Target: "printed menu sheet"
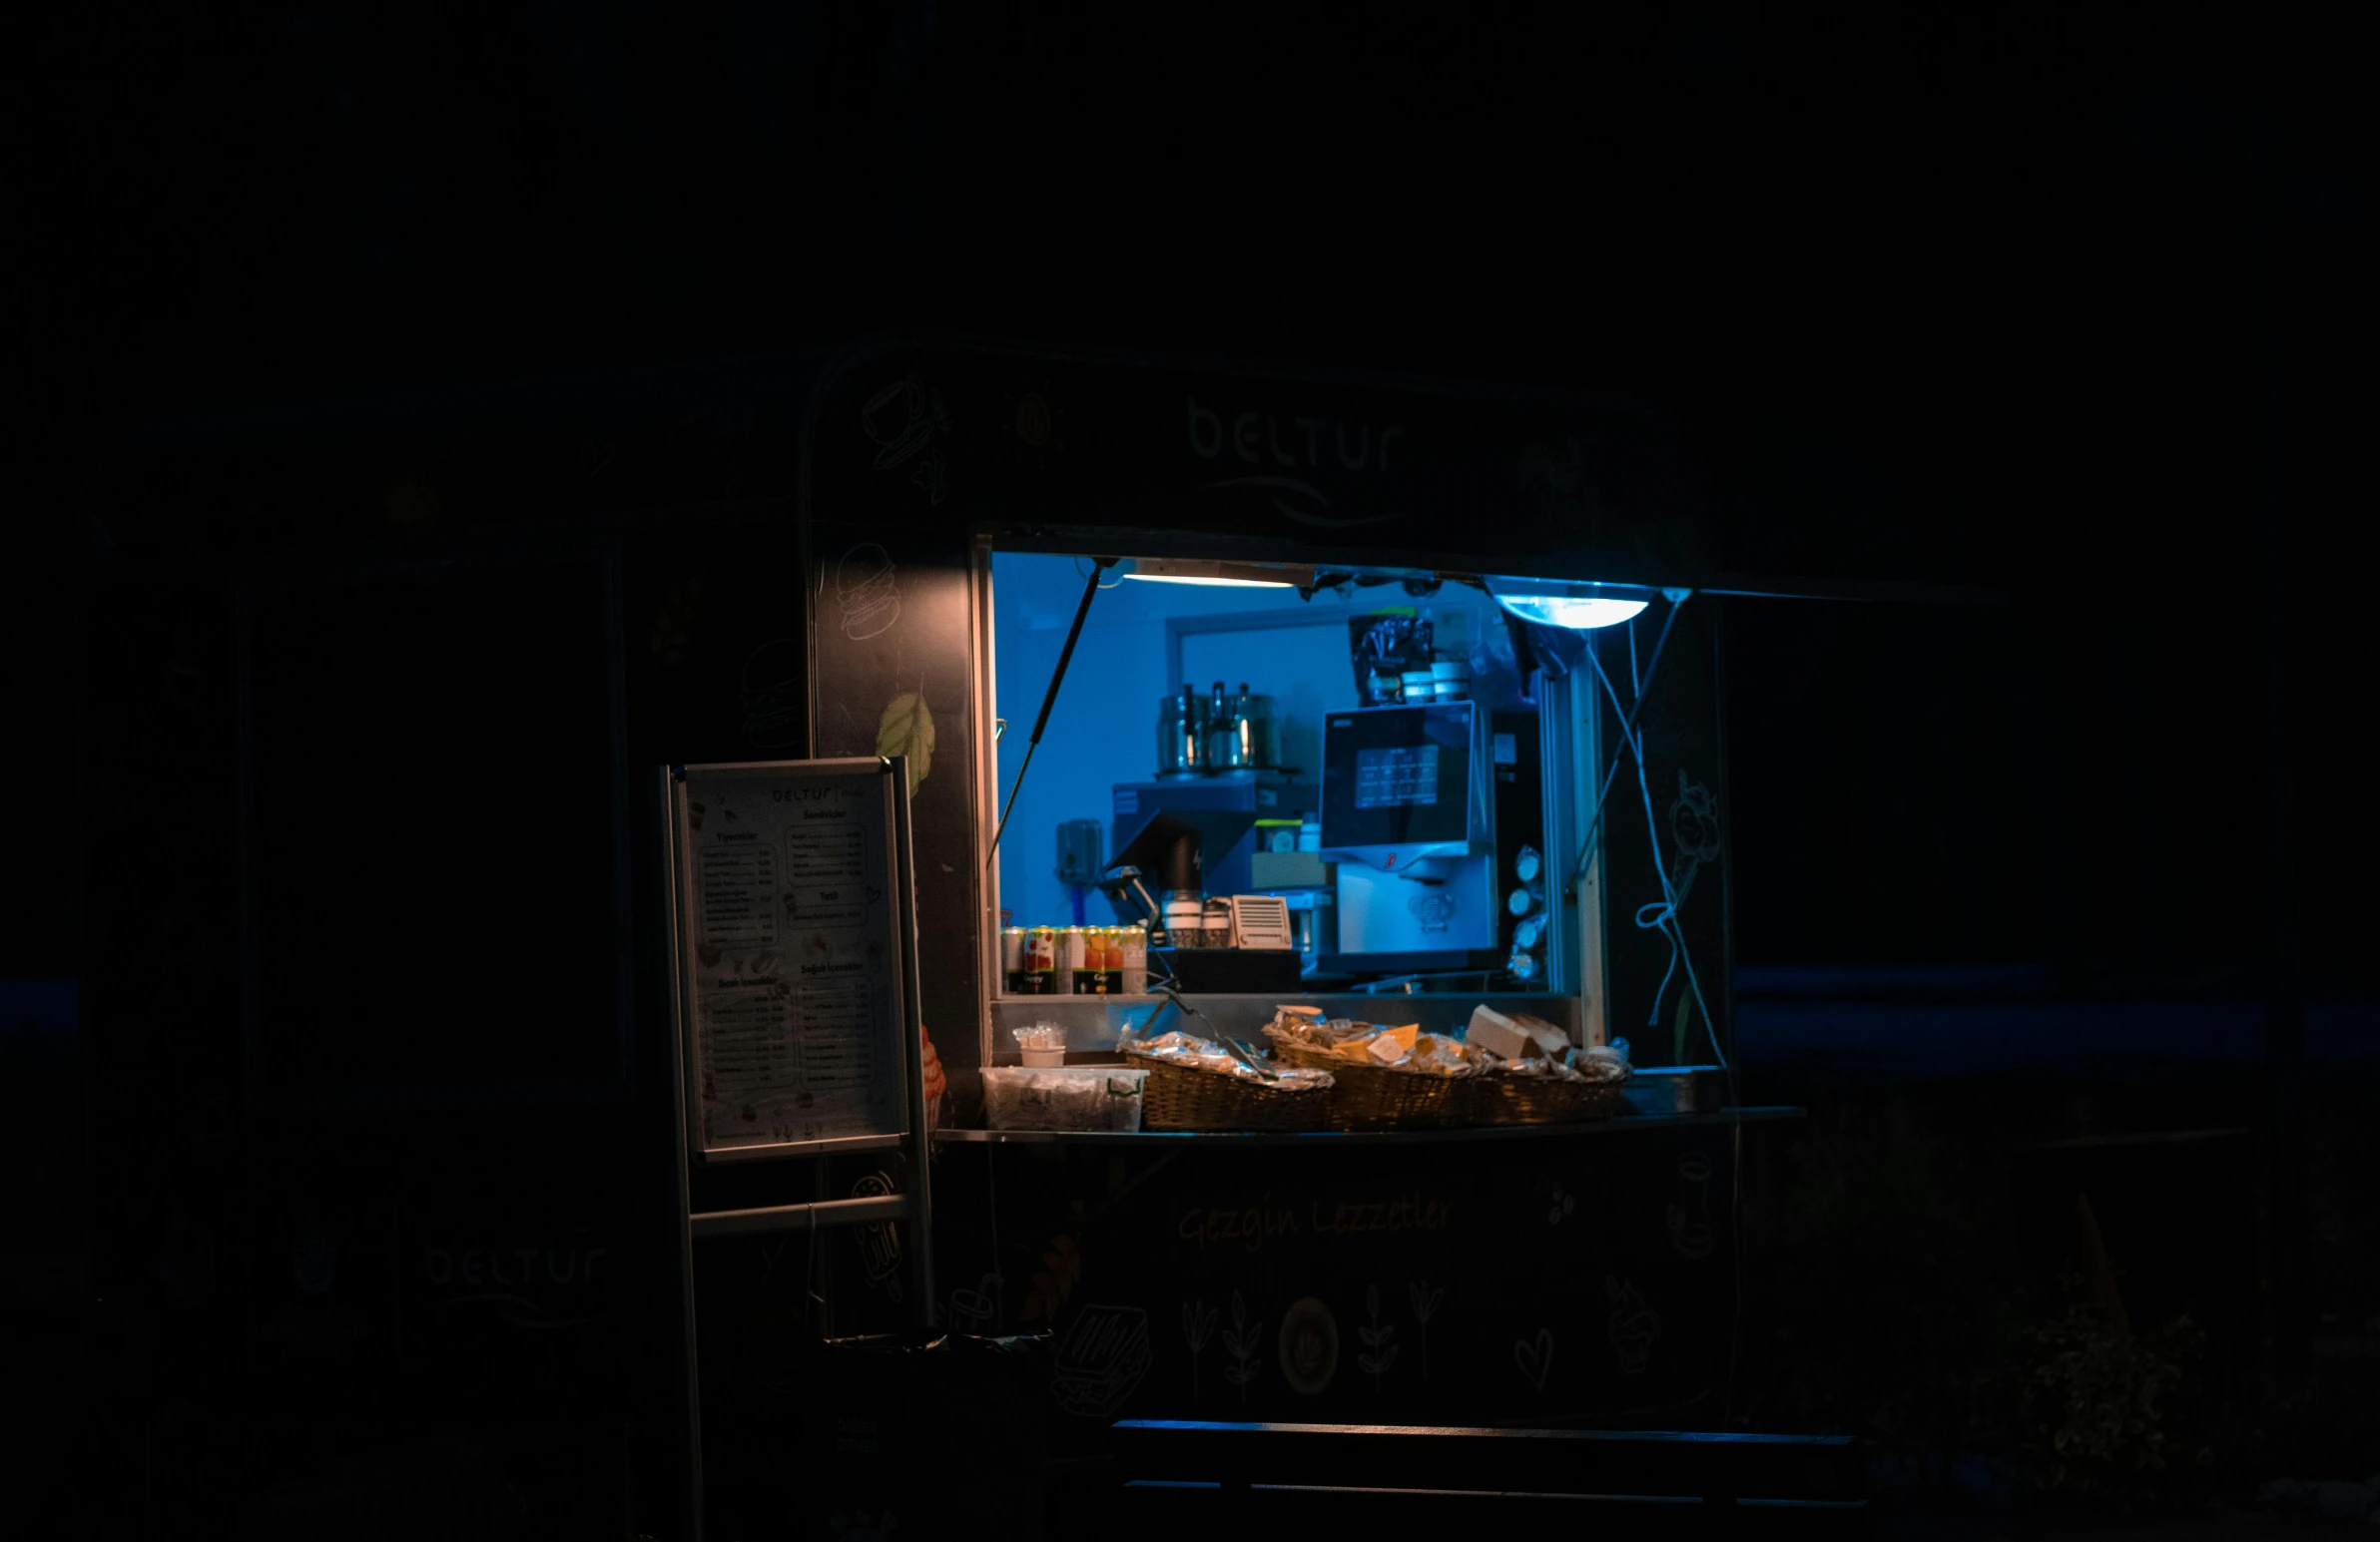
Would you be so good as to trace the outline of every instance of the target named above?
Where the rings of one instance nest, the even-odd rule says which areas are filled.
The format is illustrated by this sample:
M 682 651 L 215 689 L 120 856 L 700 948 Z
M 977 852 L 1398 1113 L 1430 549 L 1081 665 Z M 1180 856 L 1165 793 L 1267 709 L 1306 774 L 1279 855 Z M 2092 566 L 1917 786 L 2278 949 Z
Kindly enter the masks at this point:
M 691 1016 L 702 1148 L 707 1152 L 903 1132 L 897 972 L 887 778 L 880 774 L 810 771 L 789 768 L 689 768 L 678 805 L 686 1007 Z

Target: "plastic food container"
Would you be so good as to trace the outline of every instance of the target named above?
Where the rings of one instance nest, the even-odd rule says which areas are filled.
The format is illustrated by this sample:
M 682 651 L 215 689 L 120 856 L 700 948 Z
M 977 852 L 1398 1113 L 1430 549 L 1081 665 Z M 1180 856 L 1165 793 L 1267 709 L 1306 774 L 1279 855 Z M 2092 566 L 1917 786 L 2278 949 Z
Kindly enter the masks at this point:
M 1124 1066 L 1080 1066 L 1054 1069 L 993 1067 L 981 1071 L 988 1128 L 995 1130 L 1140 1131 L 1142 1124 L 1144 1068 Z
M 1065 1041 L 1063 1028 L 1055 1024 L 1042 1023 L 1010 1030 L 1019 1047 L 1020 1057 L 1025 1067 L 1035 1069 L 1057 1068 L 1063 1065 Z

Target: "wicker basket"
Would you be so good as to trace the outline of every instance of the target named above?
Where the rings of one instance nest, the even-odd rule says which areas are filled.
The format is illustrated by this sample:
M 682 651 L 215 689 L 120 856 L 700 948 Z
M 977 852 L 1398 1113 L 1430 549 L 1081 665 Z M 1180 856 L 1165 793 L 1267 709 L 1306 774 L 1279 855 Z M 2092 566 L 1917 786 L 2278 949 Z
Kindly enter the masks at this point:
M 1474 1078 L 1450 1078 L 1409 1073 L 1352 1062 L 1281 1034 L 1272 1034 L 1272 1057 L 1284 1065 L 1329 1071 L 1334 1079 L 1330 1094 L 1329 1128 L 1354 1131 L 1451 1128 L 1470 1123 L 1459 1087 Z
M 1626 1110 L 1625 1080 L 1598 1082 L 1572 1082 L 1548 1076 L 1486 1074 L 1465 1079 L 1460 1085 L 1466 1125 L 1505 1125 L 1578 1122 L 1612 1118 Z
M 1330 1129 L 1332 1088 L 1316 1087 L 1293 1091 L 1235 1075 L 1199 1070 L 1152 1056 L 1128 1055 L 1132 1064 L 1148 1069 L 1142 1092 L 1142 1129 L 1151 1130 L 1226 1132 L 1309 1132 Z
M 1613 1117 L 1625 1110 L 1625 1081 L 1589 1083 L 1494 1073 L 1442 1077 L 1353 1063 L 1284 1034 L 1268 1030 L 1274 1058 L 1285 1065 L 1328 1070 L 1333 1074 L 1331 1127 L 1349 1130 L 1423 1129 L 1575 1122 Z

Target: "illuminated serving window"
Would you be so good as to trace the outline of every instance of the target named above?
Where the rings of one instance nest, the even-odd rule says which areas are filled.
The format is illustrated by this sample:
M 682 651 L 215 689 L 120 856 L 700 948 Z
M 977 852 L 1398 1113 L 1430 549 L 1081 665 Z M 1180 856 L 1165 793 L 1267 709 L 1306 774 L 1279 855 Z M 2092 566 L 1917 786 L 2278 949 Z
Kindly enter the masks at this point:
M 1646 610 L 1646 597 L 1588 586 L 1398 570 L 1326 571 L 1314 567 L 987 550 L 989 698 L 1000 729 L 986 829 L 997 829 L 995 995 L 1146 997 L 1165 988 L 1226 994 L 1447 993 L 1553 997 L 1573 1021 L 1589 1007 L 1606 960 L 1588 826 L 1599 791 L 1599 693 L 1585 640 L 1589 629 L 1624 627 Z

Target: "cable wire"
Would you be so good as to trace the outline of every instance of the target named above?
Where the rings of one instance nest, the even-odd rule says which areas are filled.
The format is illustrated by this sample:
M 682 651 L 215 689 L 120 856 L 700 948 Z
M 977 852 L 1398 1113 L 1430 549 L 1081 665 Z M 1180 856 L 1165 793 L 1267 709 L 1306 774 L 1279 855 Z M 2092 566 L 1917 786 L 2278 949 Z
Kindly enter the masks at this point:
M 1015 780 L 1004 805 L 985 859 L 987 870 L 996 856 L 996 851 L 1034 752 L 1040 742 L 1092 602 L 1101 587 L 1098 581 L 1101 573 L 1116 563 L 1115 558 L 1094 558 L 1085 588 L 1048 686 Z
M 1677 915 L 1680 898 L 1669 876 L 1660 846 L 1659 827 L 1650 795 L 1640 734 L 1635 725 L 1682 599 L 1671 609 L 1642 676 L 1635 676 L 1632 626 L 1629 633 L 1632 677 L 1636 692 L 1633 706 L 1623 712 L 1614 686 L 1593 648 L 1586 649 L 1586 658 L 1615 713 L 1623 717 L 1622 752 L 1633 762 L 1647 822 L 1647 839 L 1663 898 L 1638 907 L 1632 919 L 1638 928 L 1658 930 L 1672 944 L 1668 967 L 1657 990 L 1647 1022 L 1648 1028 L 1657 1027 L 1662 1003 L 1672 980 L 1682 964 L 1694 1004 L 1700 1012 L 1712 1055 L 1722 1068 L 1728 1066 Z M 1603 807 L 1603 797 L 1599 795 L 1586 849 L 1581 852 L 1580 868 L 1591 848 Z M 1617 772 L 1619 761 L 1615 754 L 1611 773 Z M 1605 794 L 1611 778 L 1606 774 Z
M 1637 691 L 1634 709 L 1622 711 L 1609 683 L 1597 664 L 1596 672 L 1612 702 L 1615 713 L 1624 719 L 1620 735 L 1624 742 L 1631 742 L 1637 715 L 1641 710 L 1676 616 L 1687 595 L 1682 592 L 1671 606 Z M 1602 780 L 1578 856 L 1570 872 L 1569 886 L 1574 887 L 1582 875 L 1599 833 L 1605 802 L 1622 761 L 1616 752 Z M 1586 652 L 1590 662 L 1595 658 L 1591 640 Z

